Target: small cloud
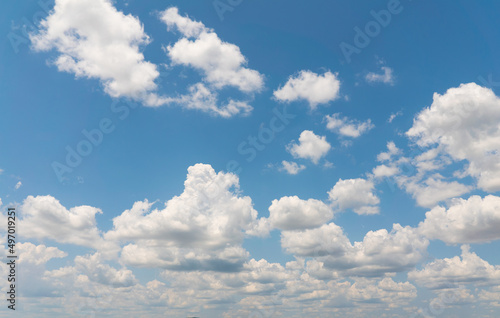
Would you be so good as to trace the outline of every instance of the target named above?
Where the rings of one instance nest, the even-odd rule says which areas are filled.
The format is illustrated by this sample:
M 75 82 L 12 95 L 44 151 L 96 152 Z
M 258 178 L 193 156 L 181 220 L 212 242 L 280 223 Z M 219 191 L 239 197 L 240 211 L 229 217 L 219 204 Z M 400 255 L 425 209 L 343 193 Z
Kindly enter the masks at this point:
M 347 137 L 356 138 L 360 136 L 364 133 L 374 128 L 374 126 L 369 119 L 363 122 L 355 120 L 350 119 L 346 117 L 341 118 L 339 113 L 337 113 L 330 116 L 330 115 L 325 116 L 324 119 L 327 123 L 326 127 L 331 131 L 343 136 Z
M 325 160 L 323 167 L 327 169 L 335 167 L 333 166 L 335 165 L 331 162 L 327 160 Z
M 285 171 L 289 174 L 294 175 L 298 174 L 299 172 L 305 169 L 306 169 L 305 165 L 300 165 L 295 162 L 290 162 L 283 160 L 282 163 L 282 168 L 281 166 L 279 170 L 281 171 Z
M 399 111 L 395 113 L 391 113 L 390 117 L 387 120 L 388 123 L 392 123 L 393 120 L 397 117 L 402 115 L 403 114 L 402 111 Z
M 300 135 L 298 144 L 293 141 L 293 142 L 288 145 L 287 149 L 291 155 L 295 158 L 309 159 L 316 165 L 322 157 L 326 155 L 331 148 L 331 146 L 326 140 L 326 136 L 319 136 L 314 134 L 314 132 L 308 130 L 304 130 Z
M 366 81 L 370 83 L 380 82 L 383 83 L 391 85 L 395 84 L 394 83 L 394 78 L 393 71 L 390 67 L 384 66 L 382 66 L 381 69 L 384 73 L 379 74 L 372 72 L 368 73 L 365 77 Z
M 318 104 L 326 104 L 339 98 L 340 82 L 337 73 L 325 72 L 322 76 L 311 71 L 303 70 L 295 76 L 291 76 L 283 86 L 273 92 L 274 98 L 279 101 L 286 102 L 291 102 L 299 100 L 305 100 L 309 103 L 310 109 L 315 109 Z
M 22 182 L 21 181 L 17 182 L 17 183 L 14 188 L 16 189 L 14 190 L 18 190 L 22 185 Z

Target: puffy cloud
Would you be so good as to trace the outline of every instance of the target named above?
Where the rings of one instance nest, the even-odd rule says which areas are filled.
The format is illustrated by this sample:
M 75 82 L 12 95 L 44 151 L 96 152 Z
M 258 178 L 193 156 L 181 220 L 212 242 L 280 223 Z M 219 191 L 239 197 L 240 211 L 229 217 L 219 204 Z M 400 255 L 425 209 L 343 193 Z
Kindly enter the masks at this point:
M 393 157 L 400 154 L 401 152 L 401 150 L 397 147 L 393 141 L 391 141 L 387 143 L 387 147 L 388 151 L 387 152 L 383 152 L 379 154 L 378 153 L 377 160 L 381 162 L 387 161 L 390 161 Z
M 498 230 L 500 227 L 500 197 L 489 195 L 484 198 L 477 196 L 471 196 L 468 200 L 460 199 L 454 199 L 448 209 L 440 206 L 434 208 L 426 213 L 425 220 L 419 224 L 419 231 L 430 239 L 438 239 L 450 244 L 485 242 L 500 239 L 500 234 Z
M 326 136 L 319 136 L 314 134 L 314 132 L 308 130 L 304 130 L 300 135 L 298 144 L 293 142 L 288 145 L 287 150 L 296 158 L 310 159 L 313 163 L 317 164 L 322 157 L 326 155 L 331 148 L 331 146 L 326 140 Z
M 149 38 L 145 33 L 142 25 L 138 18 L 124 14 L 116 9 L 109 0 L 89 0 L 85 1 L 71 0 L 56 0 L 54 8 L 46 19 L 41 21 L 41 27 L 39 32 L 30 36 L 35 51 L 48 51 L 55 48 L 60 54 L 54 62 L 60 71 L 73 73 L 78 77 L 83 77 L 99 79 L 104 86 L 104 91 L 113 97 L 128 97 L 136 99 L 143 99 L 156 89 L 155 79 L 160 75 L 155 65 L 144 60 L 144 56 L 140 51 L 140 46 L 149 44 Z
M 414 267 L 426 254 L 426 249 L 429 243 L 427 239 L 421 236 L 418 231 L 410 227 L 403 227 L 398 224 L 394 224 L 391 233 L 384 229 L 376 231 L 369 231 L 361 242 L 350 243 L 340 227 L 333 223 L 329 223 L 318 228 L 305 230 L 300 232 L 282 231 L 282 246 L 287 252 L 300 257 L 316 257 L 319 261 L 323 262 L 325 267 L 350 276 L 379 276 L 387 273 L 404 271 Z
M 253 109 L 247 102 L 241 101 L 237 101 L 230 99 L 223 105 L 219 105 L 218 94 L 208 88 L 202 83 L 196 83 L 188 88 L 189 94 L 183 95 L 175 99 L 175 101 L 181 104 L 185 108 L 198 110 L 226 118 L 228 118 L 238 114 L 245 116 L 250 114 Z
M 430 174 L 436 170 L 441 169 L 448 163 L 449 159 L 439 153 L 439 149 L 434 148 L 422 152 L 412 153 L 412 158 L 404 157 L 401 150 L 391 141 L 387 143 L 388 150 L 377 155 L 377 161 L 385 163 L 374 168 L 370 177 L 380 178 L 383 177 L 393 177 L 397 186 L 404 190 L 414 198 L 419 206 L 428 207 L 432 207 L 442 201 L 468 193 L 473 187 L 461 183 L 453 180 L 446 180 L 447 178 L 438 173 Z
M 42 265 L 46 263 L 50 260 L 54 258 L 62 258 L 67 256 L 67 253 L 64 252 L 55 247 L 48 247 L 44 245 L 36 245 L 29 242 L 23 243 L 16 243 L 16 249 L 19 256 L 19 262 L 25 266 L 26 262 L 37 266 Z
M 285 171 L 289 174 L 294 175 L 298 174 L 298 173 L 306 168 L 304 165 L 300 164 L 300 165 L 295 162 L 290 162 L 283 160 L 282 163 L 282 167 L 279 169 Z
M 176 28 L 185 36 L 174 44 L 167 47 L 168 55 L 174 64 L 184 65 L 193 67 L 203 72 L 205 81 L 211 85 L 219 89 L 227 86 L 235 87 L 242 91 L 247 93 L 260 91 L 263 86 L 263 76 L 257 71 L 244 67 L 247 63 L 246 59 L 241 53 L 239 47 L 233 44 L 222 41 L 215 32 L 207 28 L 201 23 L 179 15 L 177 8 L 173 7 L 163 12 L 161 16 L 161 20 L 166 23 L 169 28 Z
M 475 177 L 480 188 L 490 192 L 500 190 L 500 100 L 491 89 L 485 88 L 473 83 L 462 84 L 458 87 L 448 89 L 446 93 L 442 95 L 434 93 L 432 105 L 419 113 L 415 119 L 412 128 L 405 133 L 421 147 L 427 147 L 435 145 L 442 151 L 457 161 L 467 160 L 468 164 L 465 171 L 469 175 Z
M 494 266 L 482 259 L 474 253 L 470 251 L 470 247 L 464 244 L 461 248 L 462 252 L 460 257 L 456 256 L 451 258 L 438 259 L 428 264 L 421 270 L 413 270 L 408 273 L 408 278 L 415 281 L 420 285 L 430 288 L 435 289 L 451 288 L 456 287 L 461 284 L 492 285 L 497 285 L 500 281 L 500 266 Z
M 325 104 L 339 98 L 340 83 L 337 73 L 325 72 L 322 76 L 311 71 L 303 70 L 296 75 L 289 78 L 285 85 L 274 91 L 274 96 L 277 100 L 285 102 L 291 102 L 299 100 L 304 100 L 308 102 L 311 109 L 315 109 L 318 104 Z
M 374 181 L 358 178 L 356 179 L 352 179 L 342 180 L 341 178 L 329 192 L 328 191 L 330 202 L 340 210 L 352 209 L 356 214 L 375 214 L 379 213 L 378 205 L 380 201 L 378 197 L 373 193 L 374 189 Z
M 331 131 L 333 131 L 343 136 L 347 137 L 356 138 L 360 136 L 364 133 L 374 128 L 374 126 L 369 119 L 363 122 L 348 119 L 347 117 L 340 118 L 340 114 L 338 113 L 331 115 L 326 115 L 325 119 L 327 123 L 326 127 Z
M 372 170 L 372 173 L 375 178 L 391 177 L 399 173 L 399 168 L 394 166 L 389 166 L 382 164 L 383 165 L 379 165 Z
M 20 181 L 18 181 L 15 186 L 14 189 L 17 190 L 22 186 L 22 182 Z
M 151 211 L 152 205 L 148 202 L 136 202 L 133 207 L 113 219 L 113 229 L 105 234 L 106 239 L 134 242 L 123 248 L 122 259 L 131 264 L 150 267 L 159 266 L 179 270 L 192 270 L 204 268 L 227 270 L 235 270 L 242 266 L 249 254 L 240 246 L 245 234 L 255 234 L 259 227 L 257 212 L 253 208 L 251 198 L 239 196 L 239 181 L 237 175 L 222 172 L 216 173 L 210 165 L 197 164 L 189 167 L 184 192 L 166 202 L 164 210 L 155 209 Z
M 400 186 L 404 187 L 407 192 L 411 194 L 419 206 L 426 207 L 433 207 L 439 202 L 462 195 L 470 191 L 471 187 L 467 186 L 456 181 L 447 182 L 442 180 L 443 176 L 436 174 L 422 181 L 418 177 L 410 177 L 400 176 L 396 177 L 396 180 Z
M 98 252 L 92 255 L 82 256 L 76 256 L 75 261 L 75 268 L 80 272 L 87 276 L 90 280 L 105 285 L 111 285 L 117 287 L 127 287 L 135 285 L 137 281 L 131 270 L 124 268 L 118 270 L 110 266 L 111 265 L 101 263 L 101 256 Z
M 282 230 L 291 230 L 304 229 L 318 227 L 330 220 L 333 216 L 333 212 L 330 207 L 321 201 L 313 199 L 306 200 L 302 200 L 296 196 L 291 196 L 289 197 L 283 197 L 278 200 L 273 200 L 272 204 L 269 208 L 270 213 L 269 220 L 272 227 L 281 229 Z
M 95 215 L 103 213 L 100 209 L 89 206 L 79 206 L 67 209 L 57 200 L 51 196 L 28 196 L 24 201 L 20 209 L 21 215 L 20 225 L 22 230 L 20 233 L 24 238 L 49 239 L 62 243 L 76 244 L 77 245 L 91 247 L 95 249 L 109 250 L 115 248 L 113 243 L 104 241 L 96 225 Z
M 378 82 L 379 82 L 392 85 L 394 84 L 394 78 L 393 71 L 390 67 L 382 66 L 381 69 L 384 72 L 380 73 L 376 73 L 372 72 L 368 73 L 365 77 L 366 81 L 371 83 Z
M 156 65 L 145 60 L 139 48 L 150 43 L 138 18 L 124 14 L 116 9 L 109 0 L 90 0 L 86 1 L 64 0 L 57 0 L 54 9 L 46 19 L 41 22 L 41 31 L 30 36 L 35 51 L 48 51 L 55 48 L 60 54 L 54 63 L 60 71 L 73 73 L 78 77 L 83 77 L 99 79 L 103 85 L 106 93 L 113 97 L 128 97 L 140 101 L 147 106 L 155 107 L 168 104 L 177 104 L 188 109 L 197 109 L 217 116 L 228 117 L 238 114 L 248 115 L 253 108 L 245 101 L 230 99 L 219 104 L 217 90 L 227 86 L 235 87 L 246 94 L 260 91 L 263 86 L 263 76 L 256 71 L 244 67 L 247 62 L 237 46 L 220 40 L 216 34 L 201 23 L 179 15 L 177 8 L 169 8 L 160 15 L 160 19 L 167 24 L 168 29 L 176 28 L 184 36 L 173 45 L 166 48 L 173 65 L 189 65 L 204 73 L 204 83 L 190 84 L 187 94 L 169 97 L 160 96 L 156 93 L 157 87 L 155 81 L 159 75 Z M 211 86 L 206 87 L 205 82 Z M 195 38 L 192 42 L 189 38 Z
M 350 241 L 344 234 L 342 228 L 332 222 L 331 223 L 322 225 L 321 227 L 298 232 L 294 231 L 283 231 L 281 234 L 281 245 L 288 253 L 303 257 L 320 256 L 331 255 L 340 256 L 344 254 L 346 250 L 352 247 Z
M 247 68 L 247 60 L 242 54 L 238 46 L 222 41 L 212 29 L 205 27 L 203 23 L 193 20 L 187 16 L 181 16 L 176 7 L 172 7 L 160 13 L 160 19 L 166 24 L 169 31 L 178 30 L 182 36 L 177 42 L 166 47 L 166 52 L 173 65 L 180 65 L 192 67 L 203 74 L 202 82 L 188 86 L 188 93 L 174 98 L 157 98 L 152 101 L 153 106 L 160 106 L 164 104 L 176 103 L 187 109 L 197 109 L 214 115 L 228 118 L 238 114 L 247 115 L 253 110 L 248 101 L 236 100 L 229 98 L 224 102 L 219 102 L 218 91 L 226 87 L 233 87 L 248 95 L 261 91 L 264 85 L 264 76 L 257 71 Z
M 200 34 L 211 31 L 205 27 L 203 23 L 197 21 L 191 20 L 188 16 L 184 17 L 179 15 L 178 9 L 176 7 L 172 7 L 161 13 L 160 18 L 164 23 L 166 23 L 169 31 L 174 28 L 178 29 L 184 36 L 189 37 L 198 37 Z

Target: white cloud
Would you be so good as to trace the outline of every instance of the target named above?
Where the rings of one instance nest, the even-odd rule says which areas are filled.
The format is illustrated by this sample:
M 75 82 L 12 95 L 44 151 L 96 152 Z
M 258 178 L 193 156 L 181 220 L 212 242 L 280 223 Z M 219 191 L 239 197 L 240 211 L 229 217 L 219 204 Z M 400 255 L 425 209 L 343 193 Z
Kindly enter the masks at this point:
M 365 77 L 366 81 L 371 83 L 378 82 L 379 82 L 392 85 L 394 84 L 394 79 L 393 70 L 389 67 L 383 66 L 381 67 L 382 73 L 379 73 L 381 74 L 371 72 L 366 75 Z
M 422 181 L 419 176 L 411 177 L 400 176 L 396 177 L 396 181 L 400 187 L 404 187 L 407 192 L 411 194 L 419 206 L 426 207 L 432 207 L 442 201 L 462 195 L 470 191 L 471 187 L 467 186 L 456 181 L 443 181 L 441 175 L 437 174 L 429 177 Z
M 140 50 L 140 46 L 149 44 L 149 38 L 144 31 L 141 23 L 138 18 L 131 15 L 126 15 L 116 9 L 109 0 L 90 0 L 86 1 L 70 0 L 56 0 L 54 8 L 46 19 L 42 20 L 40 31 L 30 36 L 35 51 L 48 51 L 55 48 L 59 54 L 54 63 L 59 70 L 75 74 L 75 76 L 99 79 L 103 84 L 105 92 L 113 97 L 128 97 L 142 100 L 156 89 L 155 79 L 160 75 L 155 65 L 144 60 L 144 56 Z
M 397 147 L 393 141 L 391 141 L 387 143 L 387 147 L 388 151 L 387 152 L 383 152 L 379 154 L 378 153 L 377 160 L 380 162 L 389 161 L 395 156 L 400 154 L 401 152 L 401 150 Z
M 183 108 L 200 110 L 214 115 L 226 118 L 239 114 L 245 116 L 250 114 L 253 109 L 253 107 L 243 101 L 236 101 L 229 99 L 226 104 L 219 106 L 218 94 L 208 88 L 202 83 L 196 83 L 188 88 L 189 94 L 183 95 L 174 100 L 185 107 Z
M 179 270 L 190 270 L 207 269 L 229 271 L 240 268 L 249 255 L 241 246 L 245 234 L 265 234 L 266 228 L 257 221 L 257 212 L 253 208 L 251 198 L 239 196 L 239 181 L 237 175 L 222 172 L 216 173 L 210 165 L 197 164 L 188 168 L 188 173 L 183 193 L 166 202 L 164 210 L 155 209 L 151 211 L 152 204 L 146 202 L 136 202 L 133 207 L 113 219 L 113 229 L 105 234 L 106 239 L 132 243 L 123 248 L 122 259 L 127 264 L 149 267 L 159 266 Z M 260 229 L 263 233 L 258 233 Z
M 330 191 L 328 192 L 330 200 L 334 206 L 341 210 L 351 209 L 358 214 L 375 214 L 379 213 L 378 205 L 380 201 L 378 197 L 373 193 L 374 189 L 374 181 L 358 178 L 356 179 L 350 179 L 344 180 L 340 179 Z
M 500 191 L 500 124 L 500 100 L 491 89 L 485 88 L 473 83 L 462 84 L 458 87 L 448 89 L 446 93 L 442 95 L 434 93 L 432 105 L 419 113 L 415 119 L 412 127 L 406 134 L 421 147 L 437 146 L 439 150 L 447 154 L 457 161 L 465 160 L 469 163 L 466 167 L 466 173 L 471 176 L 477 178 L 478 187 L 486 191 Z
M 269 220 L 270 223 L 273 228 L 278 228 L 282 230 L 291 230 L 304 229 L 318 227 L 330 220 L 333 216 L 333 212 L 331 208 L 321 201 L 313 199 L 306 200 L 302 200 L 296 196 L 292 196 L 288 197 L 283 197 L 278 200 L 273 200 L 272 204 L 269 208 L 270 213 Z
M 470 251 L 470 247 L 463 244 L 461 257 L 456 256 L 451 258 L 438 259 L 428 264 L 421 270 L 413 270 L 408 273 L 408 278 L 415 281 L 420 285 L 434 289 L 438 289 L 458 287 L 459 284 L 492 285 L 496 285 L 500 283 L 500 266 L 491 265 L 486 261 L 482 259 L 474 253 Z
M 263 76 L 256 71 L 244 67 L 247 62 L 237 46 L 221 41 L 216 34 L 201 23 L 179 15 L 177 8 L 170 8 L 163 12 L 160 17 L 170 30 L 176 28 L 184 36 L 173 45 L 166 48 L 173 65 L 189 65 L 203 72 L 205 82 L 189 85 L 187 94 L 173 97 L 160 96 L 156 93 L 157 87 L 155 80 L 160 76 L 156 65 L 145 60 L 140 46 L 147 46 L 150 41 L 139 19 L 118 11 L 109 0 L 90 0 L 86 2 L 71 0 L 57 0 L 54 9 L 48 17 L 41 22 L 41 31 L 30 36 L 35 51 L 48 51 L 55 48 L 59 54 L 54 63 L 60 71 L 72 73 L 79 77 L 100 79 L 106 93 L 113 97 L 127 97 L 141 101 L 144 105 L 153 107 L 176 103 L 187 109 L 198 109 L 218 116 L 229 117 L 238 114 L 248 115 L 252 109 L 248 102 L 230 99 L 219 103 L 217 90 L 227 86 L 233 86 L 245 93 L 259 92 L 263 87 Z M 194 37 L 194 41 L 187 39 Z M 211 87 L 206 87 L 207 82 Z
M 22 186 L 22 182 L 20 181 L 18 181 L 15 186 L 14 189 L 17 190 Z
M 185 36 L 174 44 L 167 47 L 168 56 L 170 57 L 174 65 L 179 64 L 193 67 L 203 72 L 205 81 L 216 88 L 220 89 L 226 86 L 237 87 L 240 91 L 248 93 L 260 91 L 263 87 L 263 76 L 257 71 L 244 67 L 247 63 L 246 59 L 241 53 L 239 47 L 231 43 L 223 42 L 213 30 L 207 28 L 201 23 L 179 15 L 177 8 L 173 7 L 163 12 L 161 16 L 161 20 L 166 23 L 169 29 L 176 28 Z M 189 38 L 195 38 L 191 41 Z
M 349 119 L 346 117 L 340 118 L 340 114 L 338 113 L 331 115 L 326 115 L 324 119 L 325 119 L 327 123 L 326 127 L 331 131 L 335 132 L 343 136 L 347 137 L 356 138 L 360 136 L 364 133 L 374 128 L 374 126 L 369 119 L 363 122 L 358 121 Z
M 166 23 L 169 31 L 174 28 L 177 28 L 184 36 L 189 37 L 197 37 L 206 32 L 210 32 L 210 30 L 205 27 L 203 23 L 196 21 L 192 20 L 188 17 L 180 16 L 176 7 L 173 7 L 168 9 L 161 13 L 160 18 L 164 23 Z
M 107 264 L 103 264 L 101 261 L 101 256 L 98 252 L 92 255 L 82 256 L 76 256 L 75 261 L 75 268 L 80 272 L 88 277 L 92 281 L 105 285 L 111 285 L 117 287 L 127 287 L 135 285 L 138 282 L 131 270 L 124 268 L 118 270 Z
M 387 120 L 388 123 L 392 123 L 393 120 L 397 117 L 402 115 L 403 114 L 402 111 L 399 111 L 395 113 L 391 113 L 391 114 Z
M 110 242 L 104 241 L 96 225 L 95 215 L 103 213 L 100 209 L 89 206 L 80 206 L 74 207 L 69 210 L 62 206 L 58 200 L 51 196 L 28 196 L 24 201 L 20 209 L 20 225 L 22 229 L 22 237 L 41 239 L 50 239 L 62 243 L 76 244 L 77 245 L 91 247 L 95 249 L 103 249 L 111 251 L 115 246 Z
M 308 102 L 311 109 L 315 109 L 318 104 L 325 104 L 339 98 L 340 83 L 337 73 L 326 72 L 322 75 L 319 75 L 311 71 L 303 70 L 296 75 L 289 78 L 285 85 L 274 91 L 274 96 L 277 100 L 285 102 L 291 102 L 299 100 L 304 100 Z
M 314 132 L 308 130 L 304 130 L 300 135 L 298 144 L 294 142 L 290 143 L 287 147 L 287 150 L 296 158 L 310 159 L 313 163 L 317 164 L 322 157 L 326 155 L 331 148 L 331 146 L 326 140 L 326 136 L 319 136 L 314 134 Z
M 285 171 L 289 174 L 294 175 L 298 174 L 298 173 L 306 168 L 304 165 L 300 164 L 300 165 L 295 162 L 290 162 L 283 160 L 282 162 L 282 166 L 280 169 L 280 170 Z
M 487 242 L 500 239 L 500 233 L 498 230 L 500 227 L 500 197 L 489 195 L 484 198 L 477 196 L 471 196 L 468 200 L 460 199 L 454 199 L 448 209 L 439 206 L 434 208 L 426 213 L 425 220 L 419 224 L 419 228 L 422 234 L 431 239 L 438 239 L 450 244 Z
M 372 170 L 372 173 L 375 178 L 391 177 L 399 173 L 399 168 L 395 166 L 389 166 L 382 164 L 383 165 L 379 165 Z
M 36 266 L 41 265 L 46 263 L 50 260 L 54 258 L 65 258 L 68 254 L 62 251 L 55 247 L 48 247 L 44 245 L 36 245 L 29 242 L 25 242 L 23 243 L 16 243 L 16 247 L 17 253 L 19 257 L 19 261 L 24 267 L 27 262 Z
M 391 233 L 384 229 L 376 231 L 369 231 L 361 242 L 350 243 L 340 227 L 333 223 L 329 223 L 317 228 L 299 232 L 293 231 L 282 231 L 282 246 L 287 252 L 300 257 L 316 257 L 319 261 L 323 262 L 325 267 L 340 272 L 344 275 L 357 276 L 379 276 L 386 273 L 399 272 L 412 268 L 425 256 L 427 247 L 429 242 L 414 229 L 410 227 L 403 227 L 398 224 L 394 224 Z

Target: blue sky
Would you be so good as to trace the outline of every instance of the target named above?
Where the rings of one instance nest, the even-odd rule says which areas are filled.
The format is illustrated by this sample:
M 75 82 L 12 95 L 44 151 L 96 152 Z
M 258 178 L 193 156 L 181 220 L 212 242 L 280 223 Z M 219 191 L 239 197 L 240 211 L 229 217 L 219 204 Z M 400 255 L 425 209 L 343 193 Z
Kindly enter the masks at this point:
M 500 292 L 499 228 L 500 224 L 500 98 L 500 71 L 495 52 L 499 52 L 498 4 L 490 0 L 479 5 L 469 1 L 346 1 L 305 3 L 297 1 L 157 1 L 61 0 L 2 4 L 0 70 L 2 108 L 0 142 L 0 196 L 4 218 L 7 208 L 15 205 L 19 214 L 19 250 L 21 266 L 18 309 L 28 316 L 79 316 L 86 313 L 112 317 L 131 312 L 131 316 L 270 317 L 334 316 L 497 317 Z

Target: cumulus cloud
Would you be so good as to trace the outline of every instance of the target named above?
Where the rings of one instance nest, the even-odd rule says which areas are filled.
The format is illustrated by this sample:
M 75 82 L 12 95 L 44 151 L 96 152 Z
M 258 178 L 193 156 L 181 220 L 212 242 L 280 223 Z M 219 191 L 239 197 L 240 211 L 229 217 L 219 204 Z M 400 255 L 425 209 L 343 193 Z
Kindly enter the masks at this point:
M 374 126 L 369 119 L 363 122 L 352 120 L 346 117 L 341 118 L 339 113 L 331 115 L 326 115 L 324 118 L 327 124 L 326 127 L 331 131 L 335 132 L 340 135 L 347 137 L 356 138 L 360 136 L 364 133 L 374 128 Z
M 419 206 L 426 207 L 432 207 L 442 201 L 462 195 L 470 191 L 471 187 L 467 186 L 456 181 L 449 182 L 444 180 L 442 176 L 438 174 L 436 174 L 421 181 L 419 177 L 408 177 L 402 176 L 396 177 L 396 181 L 398 182 L 399 186 L 404 187 L 407 192 L 411 194 Z
M 152 204 L 146 201 L 135 203 L 133 207 L 113 219 L 113 229 L 105 234 L 106 239 L 133 242 L 123 247 L 122 260 L 129 264 L 148 267 L 158 266 L 179 270 L 195 270 L 205 268 L 216 270 L 235 270 L 242 266 L 249 254 L 240 246 L 246 234 L 258 234 L 259 226 L 257 219 L 257 212 L 253 208 L 251 197 L 239 196 L 239 181 L 237 175 L 222 172 L 216 173 L 210 165 L 197 164 L 188 168 L 188 173 L 182 194 L 171 199 L 165 204 L 165 208 L 151 210 Z
M 380 201 L 378 197 L 373 192 L 375 187 L 373 181 L 360 178 L 355 179 L 350 179 L 344 180 L 340 179 L 330 191 L 328 192 L 330 200 L 334 206 L 340 210 L 352 209 L 356 214 L 378 214 L 379 210 L 378 205 Z
M 299 158 L 308 159 L 317 164 L 321 158 L 325 156 L 331 148 L 331 146 L 326 140 L 326 136 L 319 136 L 314 134 L 314 132 L 308 130 L 304 130 L 299 137 L 299 143 L 292 142 L 288 145 L 287 149 L 295 158 Z
M 390 161 L 393 157 L 398 155 L 401 154 L 401 150 L 397 147 L 393 141 L 389 141 L 387 144 L 387 152 L 383 152 L 377 155 L 377 159 L 379 162 Z
M 470 247 L 464 244 L 461 248 L 462 252 L 460 257 L 456 256 L 451 258 L 438 259 L 424 266 L 423 270 L 413 270 L 408 273 L 408 278 L 415 281 L 419 284 L 428 288 L 437 289 L 450 288 L 457 287 L 461 284 L 469 284 L 473 283 L 477 285 L 497 285 L 500 281 L 500 266 L 491 265 L 486 261 L 482 259 L 476 254 L 470 251 Z
M 377 155 L 377 161 L 384 163 L 374 168 L 369 176 L 374 178 L 393 177 L 395 182 L 399 188 L 403 189 L 414 198 L 419 206 L 428 207 L 432 207 L 439 203 L 448 199 L 462 195 L 471 191 L 473 187 L 443 176 L 435 171 L 445 167 L 449 160 L 446 156 L 440 153 L 439 149 L 434 148 L 423 151 L 413 152 L 411 157 L 404 157 L 401 150 L 391 141 L 387 143 L 387 151 Z
M 289 78 L 286 84 L 273 92 L 275 98 L 280 101 L 285 102 L 291 102 L 299 100 L 304 100 L 308 102 L 311 109 L 315 109 L 320 104 L 325 104 L 339 98 L 340 82 L 337 73 L 326 72 L 322 75 L 306 70 L 302 70 L 296 75 Z
M 17 190 L 22 186 L 22 182 L 20 181 L 18 181 L 15 186 L 14 189 Z
M 435 207 L 426 213 L 425 220 L 419 224 L 419 231 L 430 239 L 439 239 L 449 244 L 472 243 L 477 243 L 490 241 L 500 239 L 500 234 L 498 230 L 500 227 L 500 197 L 489 195 L 484 198 L 476 195 L 466 200 L 460 198 L 452 200 L 451 204 L 448 209 L 440 206 Z
M 101 260 L 101 256 L 98 252 L 92 255 L 78 256 L 77 255 L 74 261 L 76 270 L 85 275 L 92 281 L 105 285 L 111 285 L 117 287 L 127 287 L 135 285 L 138 282 L 131 270 L 124 268 L 118 270 L 107 264 L 103 264 Z
M 194 68 L 202 74 L 202 82 L 188 86 L 188 93 L 174 98 L 159 98 L 154 101 L 154 107 L 174 102 L 188 109 L 197 109 L 217 116 L 230 117 L 238 114 L 247 115 L 252 111 L 253 107 L 249 105 L 248 101 L 229 99 L 224 102 L 219 101 L 218 91 L 227 87 L 233 87 L 248 96 L 261 91 L 264 86 L 264 76 L 257 71 L 246 67 L 248 62 L 238 46 L 222 41 L 216 33 L 202 23 L 194 20 L 187 16 L 181 16 L 176 7 L 172 7 L 160 13 L 160 19 L 166 24 L 169 31 L 178 31 L 182 37 L 175 43 L 166 47 L 166 52 L 171 61 L 172 66 L 180 65 Z
M 298 174 L 298 173 L 306 168 L 304 165 L 300 164 L 300 165 L 295 162 L 291 162 L 283 160 L 282 162 L 282 166 L 280 169 L 280 170 L 285 171 L 289 174 L 294 175 Z
M 173 7 L 161 13 L 160 18 L 167 26 L 169 30 L 177 29 L 183 37 L 172 45 L 165 48 L 172 65 L 181 65 L 193 67 L 203 73 L 203 82 L 189 85 L 186 93 L 175 96 L 162 96 L 157 94 L 157 84 L 155 80 L 160 76 L 156 65 L 145 60 L 140 48 L 149 44 L 150 40 L 138 18 L 118 11 L 109 0 L 90 0 L 86 2 L 71 0 L 57 0 L 54 9 L 45 20 L 42 20 L 39 32 L 30 36 L 35 51 L 48 51 L 55 49 L 59 54 L 54 63 L 60 71 L 72 73 L 77 77 L 100 79 L 106 93 L 115 98 L 124 97 L 140 101 L 145 105 L 155 107 L 176 104 L 188 109 L 197 109 L 217 116 L 230 117 L 237 114 L 248 115 L 253 109 L 246 100 L 236 100 L 229 98 L 225 101 L 219 101 L 218 90 L 228 86 L 234 87 L 246 94 L 258 92 L 263 88 L 263 77 L 259 72 L 245 67 L 247 60 L 241 53 L 238 46 L 222 41 L 213 30 L 207 28 L 201 23 L 179 15 L 177 8 Z
M 45 264 L 50 260 L 56 258 L 65 258 L 68 254 L 62 251 L 55 247 L 48 247 L 44 245 L 36 245 L 30 242 L 20 243 L 16 243 L 16 248 L 19 258 L 19 262 L 25 266 L 25 264 L 29 263 L 37 266 Z
M 239 114 L 243 116 L 249 115 L 254 108 L 245 101 L 237 101 L 230 99 L 222 105 L 218 99 L 218 94 L 204 85 L 203 83 L 197 83 L 188 87 L 188 94 L 182 95 L 176 98 L 175 101 L 183 106 L 184 108 L 198 110 L 226 118 Z M 161 99 L 158 105 L 161 105 Z
M 235 87 L 242 91 L 247 93 L 260 91 L 263 87 L 263 77 L 259 72 L 245 67 L 247 60 L 242 54 L 238 46 L 227 42 L 223 42 L 213 30 L 206 28 L 202 23 L 194 21 L 187 17 L 180 16 L 177 8 L 173 7 L 168 9 L 161 14 L 161 20 L 166 23 L 169 29 L 176 28 L 184 37 L 174 44 L 167 47 L 168 56 L 171 58 L 173 64 L 190 66 L 203 72 L 205 81 L 211 85 L 219 89 L 227 86 Z
M 22 230 L 20 234 L 24 237 L 28 238 L 45 239 L 50 239 L 58 242 L 90 247 L 97 249 L 113 249 L 114 245 L 110 242 L 106 242 L 101 236 L 96 224 L 95 215 L 103 213 L 100 209 L 89 206 L 79 206 L 67 209 L 56 199 L 51 196 L 28 196 L 24 201 L 20 209 L 20 214 L 21 218 L 20 223 Z
M 292 196 L 288 197 L 283 197 L 278 200 L 273 200 L 272 204 L 269 208 L 270 213 L 269 220 L 272 227 L 284 230 L 291 230 L 304 229 L 318 227 L 330 220 L 333 216 L 333 212 L 331 208 L 321 201 L 313 199 L 306 200 L 302 200 L 296 196 Z
M 456 88 L 449 88 L 444 95 L 434 93 L 432 105 L 419 113 L 414 120 L 412 128 L 406 132 L 407 136 L 416 142 L 420 147 L 429 147 L 434 146 L 457 161 L 467 160 L 468 164 L 465 170 L 466 174 L 476 178 L 478 187 L 486 191 L 492 192 L 500 190 L 500 98 L 496 96 L 492 90 L 473 83 L 463 84 Z
M 426 250 L 429 242 L 414 229 L 410 227 L 403 227 L 398 224 L 394 224 L 391 233 L 384 229 L 368 232 L 362 242 L 356 242 L 352 244 L 339 226 L 333 223 L 329 223 L 318 228 L 305 230 L 300 232 L 284 231 L 281 238 L 282 246 L 287 252 L 300 257 L 316 257 L 319 261 L 323 262 L 325 267 L 346 275 L 359 276 L 379 276 L 387 273 L 404 271 L 413 268 L 426 254 Z
M 126 97 L 143 100 L 156 89 L 155 79 L 159 76 L 156 66 L 145 60 L 140 48 L 148 44 L 150 40 L 138 18 L 131 15 L 126 15 L 115 8 L 110 0 L 90 0 L 86 1 L 64 0 L 56 0 L 54 8 L 46 19 L 41 21 L 39 33 L 29 35 L 35 51 L 48 51 L 54 48 L 59 54 L 54 63 L 60 71 L 72 73 L 79 77 L 93 78 L 100 80 L 106 93 L 113 97 Z
M 367 82 L 372 83 L 378 82 L 393 85 L 394 83 L 394 77 L 392 68 L 386 66 L 382 66 L 381 69 L 382 73 L 377 73 L 371 72 L 366 75 L 365 78 Z
M 382 164 L 375 167 L 372 171 L 373 176 L 376 178 L 390 177 L 398 174 L 399 172 L 399 168 L 395 166 L 390 166 Z

